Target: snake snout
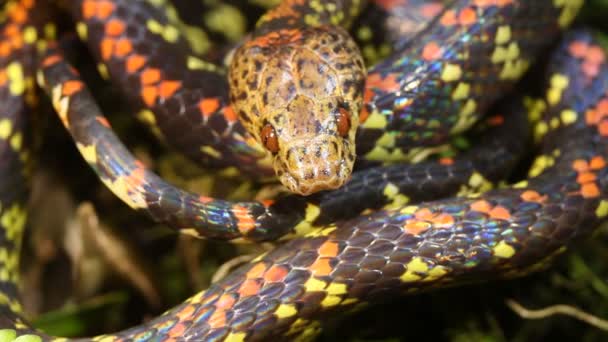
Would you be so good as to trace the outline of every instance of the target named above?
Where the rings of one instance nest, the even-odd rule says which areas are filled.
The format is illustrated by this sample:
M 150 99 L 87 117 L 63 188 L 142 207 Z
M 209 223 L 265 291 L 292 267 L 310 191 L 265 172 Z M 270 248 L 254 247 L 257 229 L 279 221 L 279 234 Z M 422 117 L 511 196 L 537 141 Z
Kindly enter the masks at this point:
M 323 137 L 318 137 L 310 141 L 303 140 L 293 144 L 285 152 L 280 154 L 275 162 L 279 164 L 277 169 L 282 170 L 277 174 L 280 180 L 290 191 L 303 195 L 308 195 L 323 190 L 335 189 L 343 185 L 348 179 L 351 174 L 354 160 L 347 157 L 344 144 L 348 144 L 346 140 L 333 136 L 325 136 Z

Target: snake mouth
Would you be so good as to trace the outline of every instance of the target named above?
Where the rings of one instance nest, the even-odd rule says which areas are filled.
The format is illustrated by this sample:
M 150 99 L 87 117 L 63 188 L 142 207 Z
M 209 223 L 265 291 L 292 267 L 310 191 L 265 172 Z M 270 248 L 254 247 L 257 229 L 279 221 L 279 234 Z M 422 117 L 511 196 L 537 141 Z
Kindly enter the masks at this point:
M 275 160 L 277 175 L 282 184 L 295 193 L 302 195 L 309 195 L 319 191 L 336 189 L 343 185 L 349 178 L 352 171 L 354 160 L 350 160 L 345 152 L 348 146 L 348 141 L 342 138 L 333 136 L 322 136 L 309 141 L 303 140 L 296 143 L 292 142 L 291 146 L 283 153 L 279 153 Z

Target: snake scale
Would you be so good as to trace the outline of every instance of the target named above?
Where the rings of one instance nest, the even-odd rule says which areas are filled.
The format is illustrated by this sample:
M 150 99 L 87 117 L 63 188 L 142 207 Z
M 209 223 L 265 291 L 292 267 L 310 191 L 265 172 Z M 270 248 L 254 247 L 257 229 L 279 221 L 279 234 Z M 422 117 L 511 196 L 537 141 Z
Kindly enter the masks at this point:
M 497 277 L 521 276 L 537 268 L 578 238 L 587 235 L 608 217 L 608 67 L 605 54 L 588 31 L 567 32 L 548 61 L 542 83 L 546 90 L 543 99 L 517 96 L 499 106 L 503 114 L 488 121 L 496 124 L 485 137 L 488 151 L 515 131 L 525 131 L 517 115 L 535 122 L 534 137 L 541 147 L 528 179 L 505 188 L 412 204 L 401 194 L 402 185 L 414 199 L 417 192 L 424 194 L 417 175 L 429 175 L 431 179 L 447 174 L 461 181 L 482 177 L 470 169 L 502 154 L 472 154 L 437 162 L 425 162 L 408 168 L 380 167 L 356 172 L 344 189 L 316 195 L 311 199 L 289 195 L 274 202 L 234 203 L 187 193 L 171 187 L 133 158 L 117 138 L 75 70 L 71 68 L 53 41 L 56 32 L 46 11 L 37 10 L 42 1 L 8 1 L 0 46 L 0 99 L 7 109 L 0 118 L 0 225 L 2 229 L 0 248 L 0 327 L 1 338 L 25 341 L 60 340 L 31 329 L 21 316 L 17 292 L 19 247 L 26 218 L 24 207 L 30 155 L 28 120 L 36 103 L 34 73 L 39 70 L 37 80 L 74 139 L 85 160 L 123 201 L 187 233 L 211 237 L 267 240 L 295 231 L 299 236 L 257 258 L 199 294 L 145 324 L 116 334 L 93 337 L 94 341 L 217 340 L 234 341 L 315 336 L 324 317 L 393 296 Z M 421 34 L 369 71 L 363 94 L 362 126 L 357 134 L 357 154 L 373 159 L 378 156 L 403 157 L 403 146 L 422 146 L 426 143 L 442 144 L 450 135 L 470 127 L 497 97 L 513 86 L 533 60 L 574 17 L 581 1 L 475 1 L 452 1 Z M 162 16 L 144 1 L 72 1 L 78 31 L 120 87 L 131 89 L 131 95 L 169 140 L 172 131 L 199 131 L 200 135 L 181 134 L 173 145 L 188 144 L 191 157 L 203 159 L 207 164 L 237 165 L 248 162 L 245 172 L 258 172 L 258 152 L 231 111 L 218 69 L 195 57 L 180 53 L 188 44 L 162 25 Z M 341 190 L 344 195 L 376 191 L 376 210 L 359 215 L 364 206 L 349 213 L 336 213 Z M 443 195 L 448 196 L 458 191 L 456 179 Z M 199 120 L 190 130 L 183 130 L 187 118 Z M 174 63 L 162 63 L 163 58 L 174 58 Z M 158 39 L 155 30 L 163 32 L 164 39 Z M 201 149 L 200 136 L 208 143 Z M 373 188 L 374 179 L 384 182 Z M 385 172 L 396 172 L 393 180 Z M 179 70 L 188 64 L 192 70 Z

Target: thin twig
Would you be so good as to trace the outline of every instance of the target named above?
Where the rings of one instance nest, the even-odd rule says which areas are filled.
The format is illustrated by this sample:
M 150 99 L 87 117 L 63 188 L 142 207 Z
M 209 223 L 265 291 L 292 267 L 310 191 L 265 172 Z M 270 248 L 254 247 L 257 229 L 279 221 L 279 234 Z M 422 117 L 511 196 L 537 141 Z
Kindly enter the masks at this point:
M 541 319 L 560 314 L 566 315 L 574 318 L 605 331 L 608 331 L 608 321 L 583 311 L 575 307 L 562 304 L 549 306 L 542 309 L 534 310 L 527 309 L 513 299 L 507 299 L 506 304 L 521 317 L 527 319 Z

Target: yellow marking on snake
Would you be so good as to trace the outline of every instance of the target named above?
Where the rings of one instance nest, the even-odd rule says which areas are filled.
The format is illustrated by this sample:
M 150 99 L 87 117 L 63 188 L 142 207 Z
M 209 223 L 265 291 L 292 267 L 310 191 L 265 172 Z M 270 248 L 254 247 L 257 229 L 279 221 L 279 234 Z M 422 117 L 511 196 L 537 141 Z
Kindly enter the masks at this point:
M 89 145 L 85 145 L 77 142 L 76 144 L 78 149 L 83 157 L 87 163 L 91 164 L 95 164 L 97 161 L 97 155 L 96 146 L 93 144 Z
M 515 249 L 504 241 L 500 241 L 493 249 L 494 253 L 495 256 L 506 259 L 507 258 L 511 258 L 515 253 Z
M 315 292 L 322 291 L 327 287 L 327 283 L 321 280 L 319 280 L 313 277 L 309 278 L 304 284 L 304 287 L 307 293 L 308 292 Z
M 218 72 L 223 72 L 223 69 L 221 69 L 214 64 L 212 63 L 207 62 L 203 60 L 193 56 L 188 56 L 187 61 L 187 65 L 188 69 L 195 70 L 204 70 Z
M 548 103 L 552 105 L 556 105 L 561 99 L 563 91 L 567 88 L 569 83 L 569 79 L 565 75 L 559 74 L 554 74 L 551 78 L 550 82 L 550 86 L 548 90 L 546 95 Z
M 473 99 L 469 99 L 464 105 L 460 111 L 458 116 L 458 120 L 451 130 L 451 133 L 458 133 L 463 131 L 469 128 L 476 121 L 476 117 L 477 116 L 473 115 L 477 107 L 477 103 Z
M 10 80 L 9 89 L 11 93 L 16 96 L 23 94 L 25 90 L 25 86 L 23 69 L 20 63 L 16 62 L 13 62 L 8 65 L 6 69 L 8 78 Z
M 446 64 L 441 75 L 441 79 L 446 82 L 451 82 L 460 79 L 462 76 L 462 70 L 459 65 L 451 64 Z
M 36 29 L 33 27 L 29 26 L 23 29 L 23 38 L 25 42 L 25 43 L 30 44 L 34 43 L 38 38 L 38 33 Z
M 417 281 L 423 278 L 417 273 L 422 273 L 426 274 L 429 270 L 428 264 L 423 261 L 421 257 L 414 257 L 406 266 L 406 272 L 399 278 L 404 282 L 408 282 Z
M 293 316 L 298 313 L 294 305 L 290 304 L 282 304 L 276 309 L 275 314 L 279 319 L 286 318 Z
M 5 234 L 7 239 L 12 240 L 16 240 L 20 235 L 22 231 L 26 221 L 26 211 L 17 204 L 13 204 L 10 208 L 6 209 L 0 218 L 0 223 L 5 229 Z
M 241 342 L 245 340 L 246 334 L 242 332 L 238 333 L 231 333 L 225 338 L 225 342 Z
M 12 130 L 12 124 L 11 120 L 7 119 L 3 119 L 1 120 L 0 121 L 0 139 L 6 140 L 11 134 Z
M 470 86 L 468 83 L 460 82 L 455 89 L 452 94 L 452 99 L 455 100 L 460 100 L 464 99 L 468 97 L 470 92 Z
M 385 116 L 379 113 L 375 112 L 373 112 L 368 118 L 363 125 L 363 127 L 370 129 L 383 129 L 388 124 L 387 120 Z
M 604 200 L 601 200 L 595 212 L 596 216 L 600 218 L 603 218 L 607 216 L 608 214 L 608 201 Z
M 16 132 L 10 140 L 10 142 L 9 142 L 11 146 L 14 150 L 18 150 L 21 148 L 22 144 L 22 135 L 20 132 Z
M 575 123 L 577 121 L 578 115 L 576 112 L 570 109 L 565 109 L 567 110 L 563 110 L 560 114 L 560 118 L 563 124 L 568 125 Z
M 210 146 L 202 146 L 200 149 L 200 151 L 212 157 L 217 159 L 221 159 L 222 156 L 220 151 Z
M 340 283 L 332 283 L 327 287 L 326 292 L 330 295 L 342 295 L 347 293 L 347 289 L 346 284 Z
M 546 155 L 542 155 L 538 157 L 537 157 L 534 162 L 531 168 L 530 167 L 529 176 L 531 177 L 535 177 L 539 175 L 547 168 L 555 164 L 555 160 L 553 157 Z
M 568 26 L 574 19 L 582 6 L 584 2 L 583 0 L 553 0 L 554 6 L 558 8 L 563 7 L 562 11 L 560 14 L 558 21 L 559 25 L 563 28 Z
M 505 25 L 497 28 L 495 39 L 495 43 L 498 44 L 506 44 L 511 38 L 511 27 L 507 25 Z
M 535 126 L 534 133 L 534 138 L 537 143 L 547 132 L 548 132 L 549 128 L 546 122 L 540 122 Z
M 312 203 L 308 203 L 305 210 L 304 219 L 300 222 L 294 227 L 295 232 L 299 235 L 305 235 L 311 233 L 314 228 L 315 228 L 312 223 L 317 219 L 321 212 L 320 208 Z
M 327 295 L 321 302 L 321 305 L 324 307 L 331 307 L 340 304 L 342 298 L 338 296 Z

